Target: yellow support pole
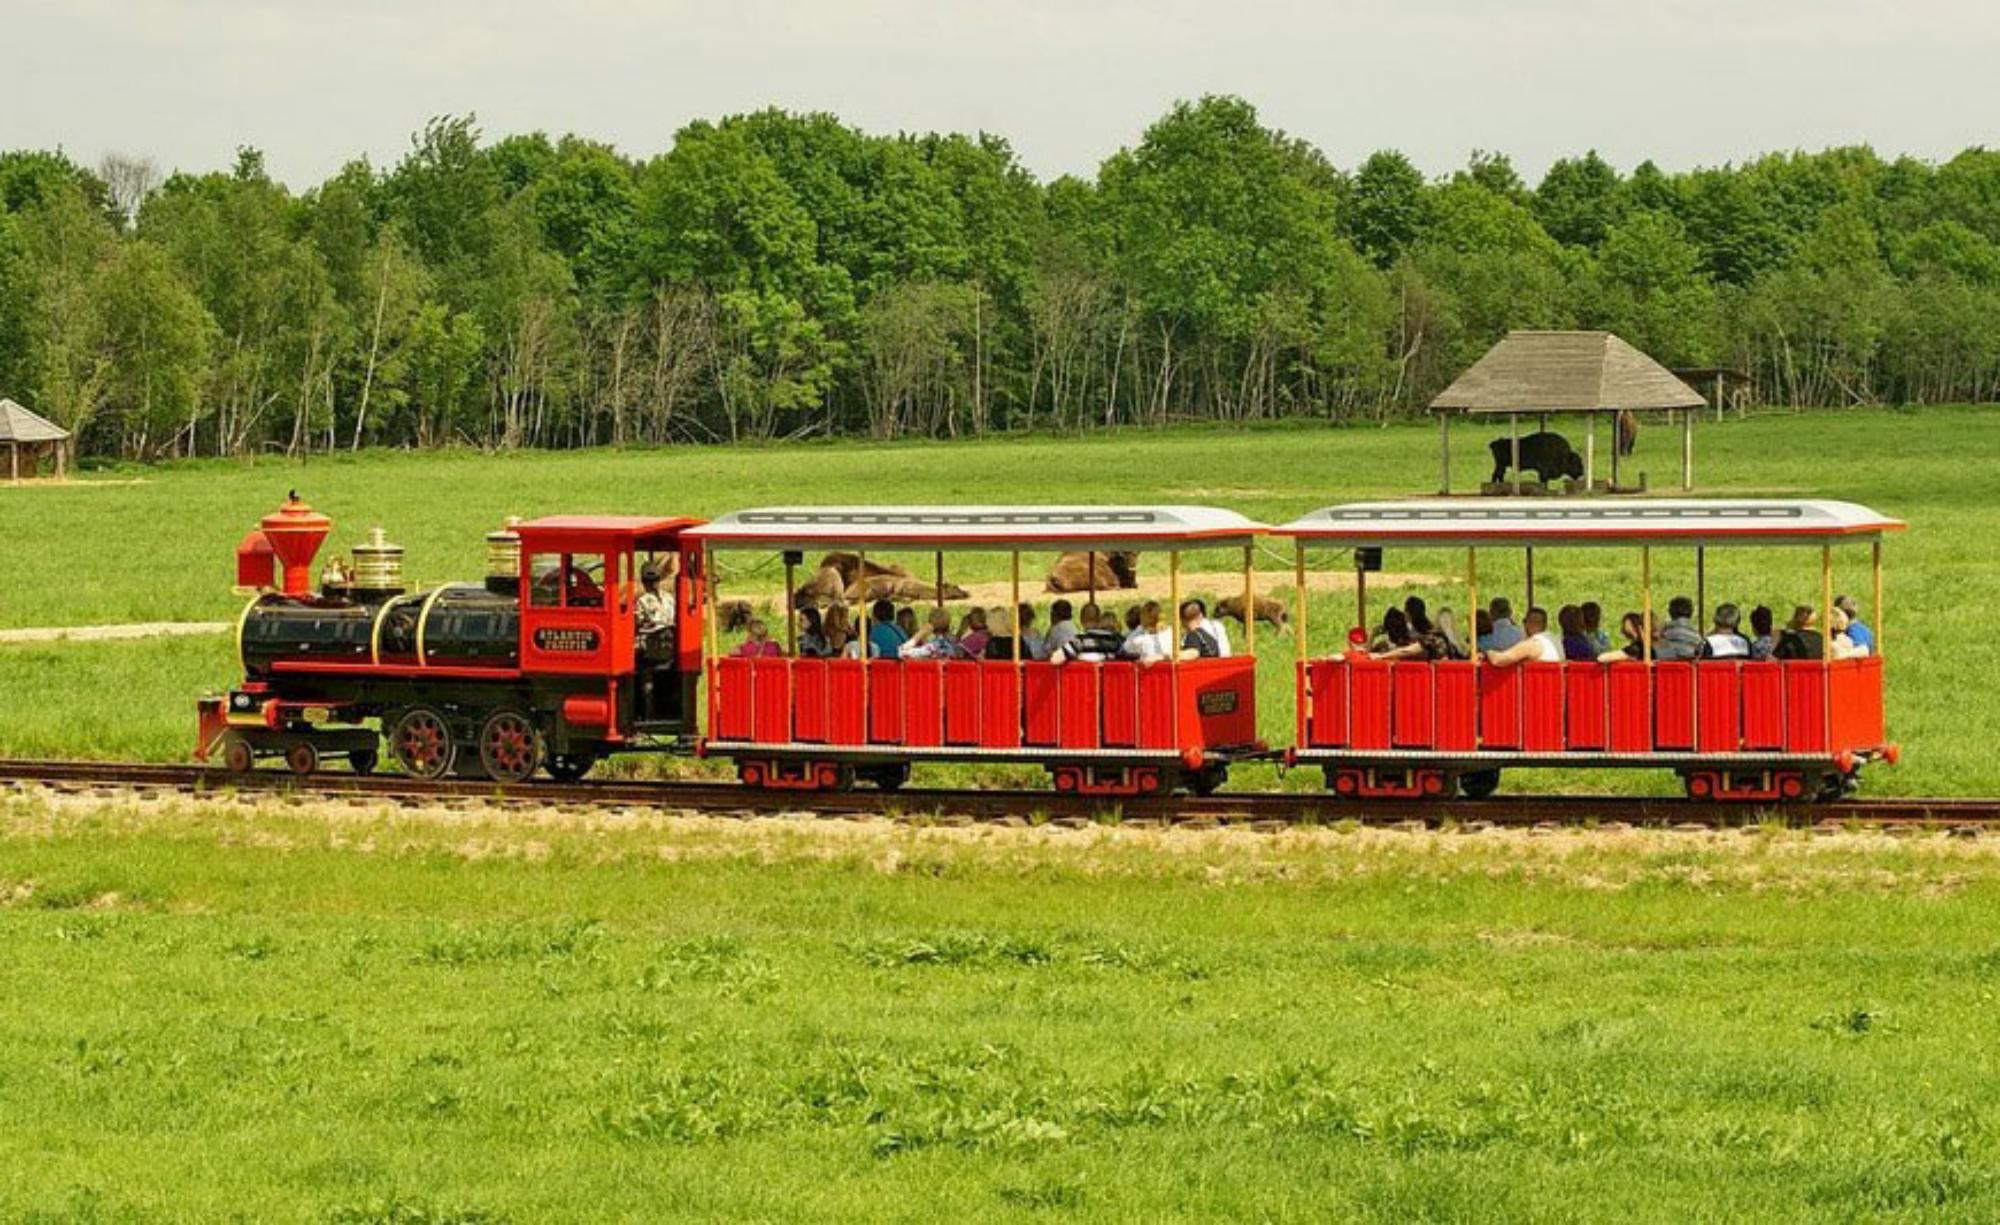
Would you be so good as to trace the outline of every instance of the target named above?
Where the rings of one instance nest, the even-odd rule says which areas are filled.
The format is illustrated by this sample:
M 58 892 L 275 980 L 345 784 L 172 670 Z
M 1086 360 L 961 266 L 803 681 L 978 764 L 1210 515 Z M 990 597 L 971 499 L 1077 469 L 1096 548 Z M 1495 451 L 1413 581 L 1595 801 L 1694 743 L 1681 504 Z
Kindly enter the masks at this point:
M 795 607 L 796 599 L 795 564 L 790 558 L 790 553 L 785 553 L 785 578 L 786 653 L 788 657 L 797 657 L 797 611 Z
M 1653 661 L 1653 598 L 1650 547 L 1641 547 L 1642 612 L 1642 658 L 1649 666 Z
M 1884 611 L 1884 580 L 1882 543 L 1879 539 L 1872 543 L 1872 606 L 1874 646 L 1874 653 L 1879 657 L 1882 653 L 1886 618 Z
M 1472 638 L 1469 652 L 1472 660 L 1474 680 L 1474 750 L 1479 748 L 1479 669 L 1481 660 L 1478 644 L 1477 615 L 1479 608 L 1476 557 L 1476 548 L 1467 547 L 1467 618 L 1468 630 Z
M 1295 540 L 1294 576 L 1295 580 L 1295 598 L 1294 619 L 1295 649 L 1298 658 L 1302 663 L 1308 656 L 1305 542 L 1302 537 Z

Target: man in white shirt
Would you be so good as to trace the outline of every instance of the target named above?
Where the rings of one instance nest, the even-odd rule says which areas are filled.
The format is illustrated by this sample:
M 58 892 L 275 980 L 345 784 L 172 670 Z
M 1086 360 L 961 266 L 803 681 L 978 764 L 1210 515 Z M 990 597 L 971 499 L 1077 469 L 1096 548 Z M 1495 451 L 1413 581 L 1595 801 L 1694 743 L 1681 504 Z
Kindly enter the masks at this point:
M 1707 657 L 1717 659 L 1748 658 L 1750 654 L 1750 643 L 1739 631 L 1740 617 L 1738 606 L 1732 603 L 1725 603 L 1717 606 L 1714 615 L 1714 629 L 1705 639 L 1705 653 Z
M 635 604 L 636 632 L 641 644 L 650 648 L 657 647 L 670 636 L 674 625 L 674 599 L 661 591 L 662 571 L 656 564 L 649 562 L 642 567 L 641 576 L 643 591 Z
M 1493 666 L 1510 667 L 1529 662 L 1561 662 L 1564 657 L 1561 642 L 1547 629 L 1547 612 L 1540 608 L 1530 608 L 1521 623 L 1525 634 L 1513 647 L 1485 652 L 1485 662 Z

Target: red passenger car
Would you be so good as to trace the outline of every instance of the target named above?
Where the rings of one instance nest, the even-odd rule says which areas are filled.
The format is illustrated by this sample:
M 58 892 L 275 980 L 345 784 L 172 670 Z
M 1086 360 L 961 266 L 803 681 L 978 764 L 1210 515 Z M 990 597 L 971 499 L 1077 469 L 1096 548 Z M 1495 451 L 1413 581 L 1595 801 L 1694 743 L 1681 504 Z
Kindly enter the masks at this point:
M 743 781 L 763 787 L 836 788 L 858 777 L 892 788 L 920 761 L 1005 761 L 1044 765 L 1062 791 L 1132 794 L 1219 785 L 1231 760 L 1262 750 L 1256 731 L 1254 627 L 1233 657 L 1139 662 L 1030 661 L 1015 651 L 1009 659 L 920 660 L 897 659 L 719 658 L 711 629 L 706 753 L 735 758 Z M 1241 558 L 1247 587 L 1251 543 L 1266 529 L 1233 512 L 1202 507 L 880 507 L 769 508 L 730 513 L 686 534 L 706 551 L 744 551 L 782 557 L 789 605 L 796 566 L 807 556 L 842 549 L 870 557 L 918 554 L 931 564 L 916 572 L 943 585 L 946 553 L 1000 553 L 1010 557 L 1010 607 L 1020 605 L 1022 554 L 1135 551 L 1166 559 L 1169 610 L 1180 601 L 1180 554 L 1188 549 L 1227 549 Z
M 1478 661 L 1375 661 L 1359 648 L 1315 658 L 1308 653 L 1303 598 L 1297 612 L 1296 740 L 1289 760 L 1324 767 L 1328 785 L 1340 794 L 1379 797 L 1491 793 L 1506 767 L 1566 766 L 1667 767 L 1696 798 L 1779 800 L 1836 796 L 1851 787 L 1862 764 L 1898 755 L 1883 729 L 1882 536 L 1904 525 L 1861 506 L 1838 501 L 1484 499 L 1361 503 L 1324 508 L 1273 531 L 1296 540 L 1301 593 L 1307 549 L 1463 549 L 1467 609 L 1479 608 L 1479 554 L 1496 550 L 1526 551 L 1526 606 L 1533 603 L 1534 553 L 1551 549 L 1623 549 L 1634 555 L 1644 626 L 1642 657 L 1628 662 L 1531 663 L 1502 668 Z M 1875 646 L 1866 657 L 1799 660 L 1706 659 L 1668 662 L 1652 658 L 1655 620 L 1651 562 L 1660 549 L 1690 550 L 1695 557 L 1697 622 L 1707 625 L 1706 562 L 1709 549 L 1784 546 L 1817 558 L 1818 626 L 1832 621 L 1834 548 L 1856 543 L 1869 545 Z

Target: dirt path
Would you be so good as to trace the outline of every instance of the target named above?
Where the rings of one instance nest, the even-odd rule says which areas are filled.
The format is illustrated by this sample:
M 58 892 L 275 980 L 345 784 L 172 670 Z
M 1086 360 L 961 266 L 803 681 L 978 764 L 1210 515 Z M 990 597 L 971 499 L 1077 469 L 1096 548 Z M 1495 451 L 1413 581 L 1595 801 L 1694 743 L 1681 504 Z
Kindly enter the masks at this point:
M 230 622 L 145 622 L 107 625 L 59 627 L 36 627 L 0 630 L 0 644 L 25 644 L 70 641 L 103 641 L 202 635 L 222 633 L 233 628 Z

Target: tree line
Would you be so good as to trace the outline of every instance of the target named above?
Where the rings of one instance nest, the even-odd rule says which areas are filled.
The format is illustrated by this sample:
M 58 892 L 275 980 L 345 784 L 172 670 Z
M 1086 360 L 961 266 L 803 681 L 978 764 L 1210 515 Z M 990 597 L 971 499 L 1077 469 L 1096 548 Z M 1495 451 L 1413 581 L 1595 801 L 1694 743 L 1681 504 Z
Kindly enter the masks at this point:
M 2000 390 L 2000 154 L 1974 147 L 1941 164 L 1849 147 L 1667 174 L 1648 161 L 1623 174 L 1593 152 L 1557 162 L 1530 188 L 1503 154 L 1476 153 L 1463 170 L 1432 180 L 1393 150 L 1343 171 L 1307 143 L 1270 128 L 1239 98 L 1180 103 L 1087 179 L 1038 181 L 995 135 L 868 135 L 828 115 L 768 111 L 687 125 L 661 154 L 638 161 L 580 136 L 483 138 L 471 117 L 434 119 L 389 170 L 358 160 L 301 194 L 272 180 L 251 148 L 226 172 L 160 176 L 147 161 L 116 157 L 88 169 L 53 151 L 0 152 L 0 391 L 75 431 L 83 452 L 137 458 L 398 446 L 550 447 L 843 435 L 953 437 L 1007 430 L 1277 418 L 1370 419 L 1416 410 L 1508 328 L 1608 327 L 1668 364 L 1740 368 L 1757 401 L 1805 406 L 1992 400 Z

